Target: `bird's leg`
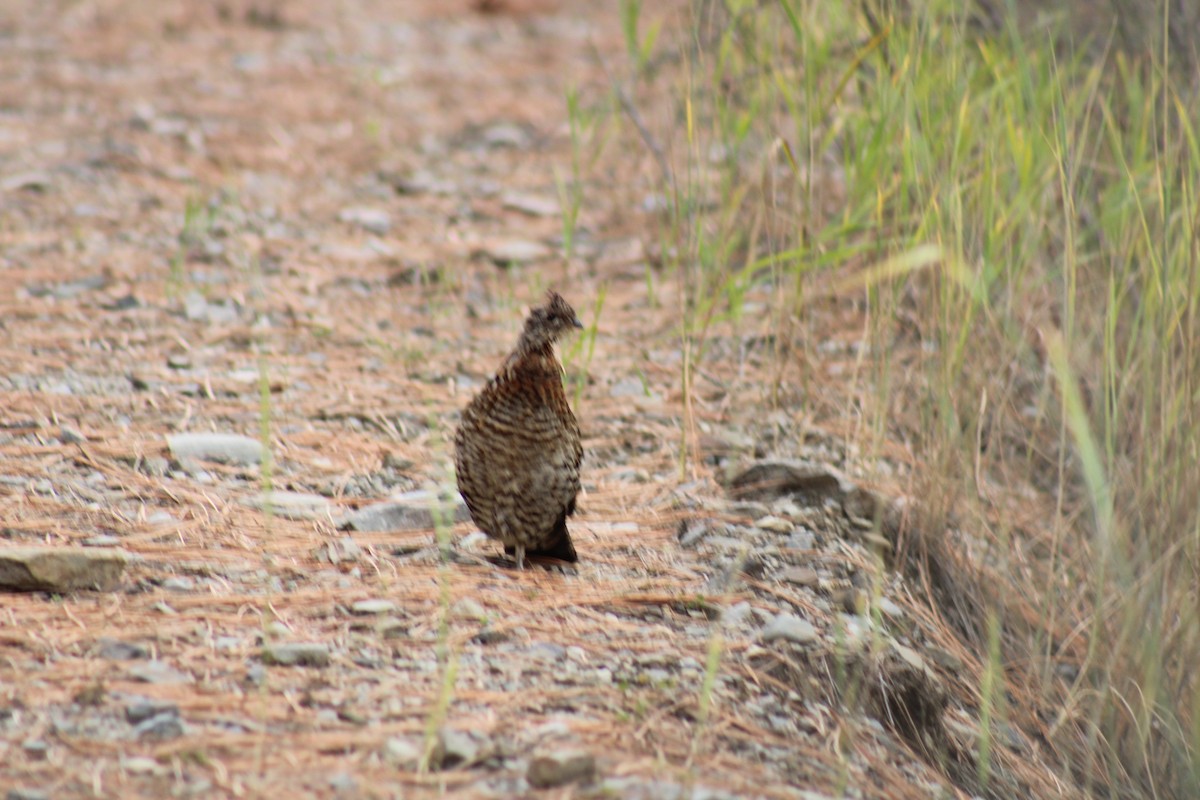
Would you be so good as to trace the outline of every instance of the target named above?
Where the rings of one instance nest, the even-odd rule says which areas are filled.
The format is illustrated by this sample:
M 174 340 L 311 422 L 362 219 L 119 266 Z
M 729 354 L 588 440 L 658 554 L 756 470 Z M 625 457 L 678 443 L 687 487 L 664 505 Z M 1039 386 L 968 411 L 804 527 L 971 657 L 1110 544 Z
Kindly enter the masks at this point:
M 517 564 L 517 570 L 524 570 L 525 549 L 527 549 L 522 545 L 516 545 L 515 547 Z

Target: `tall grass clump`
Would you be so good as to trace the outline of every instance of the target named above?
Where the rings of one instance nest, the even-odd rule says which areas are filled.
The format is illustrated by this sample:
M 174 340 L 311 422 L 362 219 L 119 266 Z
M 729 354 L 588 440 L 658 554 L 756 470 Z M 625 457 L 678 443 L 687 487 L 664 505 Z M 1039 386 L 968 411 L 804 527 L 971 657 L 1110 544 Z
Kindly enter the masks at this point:
M 867 441 L 903 441 L 917 466 L 911 493 L 922 498 L 919 545 L 950 554 L 938 574 L 925 573 L 933 602 L 1002 687 L 976 698 L 984 726 L 1007 720 L 1022 726 L 1069 779 L 1099 797 L 1200 797 L 1200 682 L 1193 678 L 1200 652 L 1200 269 L 1196 193 L 1200 183 L 1199 103 L 1186 71 L 1176 71 L 1170 35 L 1153 53 L 1124 50 L 1103 40 L 1080 41 L 1064 13 L 1030 30 L 1003 16 L 985 25 L 957 3 L 726 2 L 693 4 L 690 40 L 681 44 L 671 154 L 669 232 L 681 295 L 686 378 L 705 357 L 708 327 L 716 320 L 737 321 L 748 291 L 768 292 L 775 335 L 797 337 L 815 295 L 860 309 L 868 342 L 862 375 L 846 389 Z M 976 779 L 985 793 L 1001 764 L 985 755 Z M 775 390 L 764 402 L 795 403 L 800 395 Z

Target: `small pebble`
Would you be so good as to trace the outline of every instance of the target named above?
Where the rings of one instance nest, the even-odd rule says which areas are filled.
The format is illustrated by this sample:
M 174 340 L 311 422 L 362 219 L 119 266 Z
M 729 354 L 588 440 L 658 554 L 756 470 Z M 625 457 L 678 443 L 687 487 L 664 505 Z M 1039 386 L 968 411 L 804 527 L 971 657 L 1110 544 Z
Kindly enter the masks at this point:
M 282 666 L 301 666 L 324 667 L 330 663 L 330 656 L 327 646 L 316 643 L 289 643 L 264 647 L 262 651 L 262 658 L 264 663 Z
M 351 613 L 358 615 L 376 615 L 394 612 L 396 608 L 396 604 L 391 601 L 380 599 L 369 599 L 356 602 L 351 606 Z
M 469 734 L 448 729 L 441 729 L 437 735 L 437 740 L 431 760 L 432 765 L 440 769 L 469 766 L 477 760 L 481 749 L 479 743 Z
M 352 795 L 357 793 L 358 789 L 358 785 L 356 780 L 351 774 L 343 772 L 335 774 L 329 778 L 329 785 L 338 795 Z
M 594 756 L 584 751 L 570 750 L 536 756 L 530 761 L 527 771 L 527 779 L 532 786 L 539 788 L 555 787 L 578 781 L 589 782 L 595 779 L 596 767 Z
M 180 737 L 184 734 L 184 726 L 177 713 L 168 712 L 151 717 L 135 726 L 134 733 L 137 739 L 144 741 L 164 741 Z
M 780 639 L 798 643 L 807 643 L 818 639 L 818 634 L 814 626 L 794 614 L 785 612 L 777 615 L 767 623 L 762 632 L 763 641 L 768 642 Z
M 780 574 L 780 578 L 785 581 L 800 586 L 815 586 L 818 581 L 818 576 L 815 570 L 808 567 L 794 566 L 783 570 Z
M 44 741 L 39 739 L 27 739 L 22 744 L 22 748 L 28 758 L 39 761 L 46 758 L 49 748 L 48 744 Z
M 98 655 L 102 658 L 109 660 L 129 660 L 149 658 L 149 652 L 147 648 L 139 644 L 115 639 L 108 637 L 103 637 L 98 640 Z
M 75 429 L 65 425 L 60 428 L 60 438 L 63 443 L 70 444 L 79 444 L 87 442 L 87 437 Z
M 413 739 L 397 737 L 391 737 L 384 743 L 384 755 L 389 762 L 403 769 L 415 769 L 420 762 L 423 752 L 421 745 Z
M 777 533 L 790 534 L 795 527 L 793 523 L 780 517 L 772 515 L 768 515 L 755 521 L 755 527 Z
M 132 679 L 146 683 L 158 685 L 169 685 L 191 683 L 193 677 L 175 669 L 165 662 L 157 660 L 152 660 L 129 667 L 129 675 Z
M 49 800 L 50 796 L 46 790 L 31 788 L 13 788 L 8 790 L 5 796 L 5 800 Z
M 168 591 L 181 593 L 185 593 L 193 591 L 195 587 L 195 583 L 194 579 L 186 576 L 173 576 L 166 579 L 162 582 L 162 588 Z
M 122 761 L 122 765 L 126 771 L 135 774 L 147 774 L 159 772 L 161 768 L 155 759 L 147 757 L 132 757 Z
M 485 620 L 488 615 L 485 609 L 477 602 L 470 598 L 464 598 L 453 604 L 452 613 L 455 617 L 466 619 Z
M 128 722 L 135 725 L 139 724 L 153 717 L 165 715 L 179 716 L 179 709 L 177 705 L 168 701 L 150 698 L 134 698 L 125 708 L 125 716 Z

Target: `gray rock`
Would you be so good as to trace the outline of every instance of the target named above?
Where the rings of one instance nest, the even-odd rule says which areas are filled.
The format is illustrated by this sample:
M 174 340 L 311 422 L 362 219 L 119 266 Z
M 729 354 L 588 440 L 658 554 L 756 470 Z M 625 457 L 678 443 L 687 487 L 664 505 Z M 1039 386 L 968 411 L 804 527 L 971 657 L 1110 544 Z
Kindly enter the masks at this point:
M 168 591 L 180 593 L 187 593 L 195 590 L 195 579 L 185 576 L 170 576 L 162 582 L 162 588 Z
M 477 644 L 489 645 L 507 641 L 511 638 L 508 632 L 501 630 L 496 630 L 485 624 L 481 630 L 471 640 Z
M 913 649 L 894 640 L 889 640 L 889 643 L 894 652 L 906 663 L 911 667 L 919 672 L 926 673 L 930 671 L 921 656 Z
M 175 703 L 154 698 L 140 697 L 134 697 L 129 701 L 124 710 L 126 720 L 132 724 L 136 725 L 154 717 L 171 715 L 179 717 L 179 708 Z
M 533 659 L 544 662 L 549 662 L 558 661 L 564 658 L 566 654 L 566 649 L 562 646 L 552 642 L 546 642 L 535 642 L 531 644 L 527 651 L 528 655 Z
M 721 618 L 722 623 L 728 627 L 733 628 L 741 627 L 750 617 L 752 610 L 749 602 L 743 601 L 725 609 L 722 613 Z
M 782 534 L 790 534 L 795 527 L 793 523 L 780 517 L 773 515 L 768 515 L 756 520 L 754 524 L 756 528 Z
M 481 132 L 480 137 L 482 143 L 491 148 L 506 148 L 525 149 L 531 144 L 532 134 L 522 125 L 510 122 L 498 122 L 487 127 Z
M 750 550 L 746 541 L 733 536 L 715 535 L 710 535 L 705 540 L 705 544 L 713 549 L 733 554 L 740 554 L 744 551 Z M 733 533 L 742 533 L 749 530 L 738 526 L 725 526 L 724 530 Z
M 505 208 L 517 211 L 535 217 L 553 217 L 559 214 L 559 203 L 556 197 L 545 196 L 513 191 L 506 191 L 501 196 L 501 202 Z
M 249 465 L 261 463 L 264 452 L 262 443 L 249 437 L 233 434 L 199 432 L 178 434 L 167 436 L 168 445 L 172 454 L 177 460 L 192 459 L 199 459 L 236 465 Z
M 723 524 L 711 519 L 692 519 L 681 521 L 677 533 L 677 537 L 681 547 L 690 547 L 699 543 L 701 539 L 711 534 L 716 526 L 720 524 L 724 528 Z
M 82 294 L 107 287 L 110 279 L 103 275 L 95 275 L 60 283 L 52 288 L 52 294 L 61 299 L 70 299 Z
M 384 639 L 396 639 L 405 636 L 411 626 L 409 622 L 399 617 L 384 617 L 378 621 L 374 629 L 377 635 Z
M 854 614 L 839 614 L 842 628 L 842 641 L 849 650 L 857 650 L 865 646 L 871 641 L 872 622 L 869 618 Z
M 45 790 L 32 788 L 13 788 L 6 791 L 5 800 L 49 800 L 50 796 L 49 792 Z
M 390 613 L 396 610 L 396 604 L 391 601 L 380 599 L 369 599 L 356 602 L 351 606 L 351 613 L 358 615 L 374 615 Z
M 406 195 L 429 194 L 444 196 L 453 196 L 461 193 L 458 185 L 451 180 L 439 177 L 426 170 L 416 170 L 409 176 L 395 176 L 390 179 L 394 189 L 400 194 Z
M 261 510 L 265 509 L 269 506 L 272 514 L 286 519 L 303 520 L 329 517 L 331 505 L 329 499 L 321 495 L 312 493 L 277 490 L 259 494 L 245 501 L 248 506 Z
M 808 567 L 796 566 L 787 568 L 781 572 L 779 576 L 782 580 L 801 586 L 815 586 L 820 578 L 815 570 Z
M 152 660 L 132 666 L 129 670 L 129 677 L 140 682 L 159 685 L 167 685 L 192 683 L 193 679 L 190 675 L 177 670 L 161 660 Z
M 60 428 L 60 440 L 67 444 L 79 444 L 87 442 L 87 437 L 75 429 L 65 425 Z
M 15 591 L 39 591 L 62 592 L 90 589 L 106 591 L 116 587 L 131 557 L 129 553 L 121 550 L 103 550 L 67 547 L 19 547 L 0 549 L 0 589 Z
M 128 642 L 107 637 L 103 637 L 97 641 L 98 648 L 97 653 L 101 658 L 109 660 L 132 660 L 149 658 L 149 652 L 147 648 L 139 644 Z
M 198 321 L 203 319 L 207 312 L 208 303 L 204 295 L 197 291 L 191 291 L 184 297 L 183 304 L 183 309 L 185 317 L 191 321 Z M 168 365 L 173 366 L 169 357 Z
M 241 639 L 236 636 L 217 636 L 213 641 L 213 647 L 220 652 L 232 652 L 237 650 L 241 644 Z
M 529 783 L 536 788 L 556 787 L 575 782 L 590 782 L 595 779 L 596 765 L 594 756 L 585 751 L 575 750 L 564 750 L 535 756 L 529 763 L 526 776 Z
M 267 678 L 267 670 L 262 664 L 256 663 L 249 666 L 244 680 L 247 685 L 257 687 L 262 686 L 265 682 Z
M 49 751 L 49 745 L 42 739 L 29 738 L 23 741 L 21 746 L 23 751 L 30 760 L 40 761 L 45 759 Z
M 818 639 L 818 632 L 810 623 L 793 614 L 785 612 L 777 615 L 767 623 L 762 632 L 762 640 L 768 642 L 781 639 L 798 643 L 807 643 Z
M 463 768 L 470 766 L 478 761 L 482 750 L 481 745 L 474 737 L 466 733 L 444 728 L 438 731 L 437 738 L 430 761 L 430 766 L 436 769 Z
M 476 530 L 469 533 L 457 541 L 456 546 L 459 551 L 470 551 L 478 548 L 489 540 L 489 537 L 481 531 Z
M 328 542 L 320 546 L 314 556 L 319 561 L 336 565 L 342 562 L 355 562 L 361 557 L 362 551 L 351 536 L 344 536 L 336 542 Z
M 435 526 L 433 509 L 439 507 L 439 501 L 435 493 L 425 490 L 417 490 L 395 496 L 387 501 L 367 506 L 342 517 L 338 523 L 338 529 L 365 532 L 430 529 Z M 464 502 L 456 495 L 451 509 L 444 509 L 440 512 L 446 515 L 446 525 L 469 519 L 469 515 Z
M 877 606 L 881 612 L 894 621 L 903 620 L 905 617 L 904 609 L 891 600 L 886 597 L 880 597 L 877 602 Z
M 816 546 L 816 542 L 815 535 L 809 530 L 804 529 L 796 531 L 789 536 L 785 544 L 789 548 L 800 550 L 813 550 Z
M 734 499 L 743 500 L 769 501 L 782 497 L 789 497 L 801 506 L 818 506 L 828 497 L 840 498 L 843 492 L 844 480 L 838 472 L 827 465 L 796 461 L 765 461 L 754 464 L 734 478 L 730 485 L 730 493 Z
M 127 293 L 110 301 L 102 303 L 101 307 L 109 311 L 123 311 L 138 308 L 142 306 L 141 300 L 135 295 L 131 293 Z
M 120 545 L 121 541 L 120 537 L 109 535 L 97 535 L 83 540 L 82 545 L 86 547 L 100 548 L 115 547 Z
M 287 643 L 264 647 L 262 651 L 262 659 L 264 663 L 282 666 L 302 666 L 325 667 L 330 663 L 330 656 L 328 648 L 324 645 L 317 643 Z
M 627 467 L 615 470 L 609 474 L 609 480 L 616 482 L 627 483 L 648 483 L 650 480 L 650 475 L 646 470 L 632 467 Z
M 503 267 L 526 264 L 546 259 L 553 255 L 549 247 L 537 241 L 518 239 L 502 239 L 487 243 L 478 249 L 476 253 L 490 260 L 498 266 Z
M 657 781 L 635 777 L 607 778 L 598 787 L 597 797 L 619 797 L 623 800 L 736 800 L 735 796 L 727 792 L 702 785 L 692 785 L 686 788 L 678 784 L 666 781 Z
M 334 775 L 329 778 L 329 784 L 337 796 L 357 796 L 359 788 L 356 779 L 349 773 L 342 772 Z
M 218 301 L 207 301 L 200 314 L 199 319 L 212 324 L 230 324 L 238 320 L 240 311 L 237 303 L 229 299 L 225 299 Z
M 384 744 L 383 753 L 388 762 L 402 769 L 415 770 L 419 765 L 423 755 L 423 749 L 419 741 L 411 738 L 399 737 L 390 737 Z
M 350 207 L 344 209 L 338 214 L 338 218 L 341 222 L 357 226 L 377 235 L 383 235 L 389 232 L 391 225 L 391 218 L 388 212 L 381 209 L 366 207 Z
M 52 186 L 54 182 L 50 173 L 38 171 L 26 171 L 9 175 L 0 180 L 0 192 L 31 191 L 44 191 Z M 35 294 L 32 288 L 28 288 L 31 294 Z
M 139 775 L 160 775 L 165 773 L 165 768 L 160 765 L 155 759 L 148 757 L 135 756 L 122 759 L 121 764 L 123 770 L 132 774 Z
M 184 734 L 184 725 L 177 713 L 166 712 L 149 718 L 136 725 L 134 729 L 134 735 L 138 740 L 147 741 L 164 741 L 180 737 Z
M 170 469 L 170 463 L 166 458 L 159 456 L 153 456 L 145 458 L 141 463 L 140 471 L 147 476 L 161 478 L 166 476 Z
M 651 686 L 664 686 L 668 684 L 672 677 L 672 673 L 666 669 L 658 668 L 649 668 L 642 671 L 638 677 L 640 682 L 645 681 L 645 683 Z
M 453 616 L 460 618 L 483 621 L 487 619 L 488 615 L 487 611 L 476 601 L 468 597 L 457 601 L 452 607 L 451 612 Z

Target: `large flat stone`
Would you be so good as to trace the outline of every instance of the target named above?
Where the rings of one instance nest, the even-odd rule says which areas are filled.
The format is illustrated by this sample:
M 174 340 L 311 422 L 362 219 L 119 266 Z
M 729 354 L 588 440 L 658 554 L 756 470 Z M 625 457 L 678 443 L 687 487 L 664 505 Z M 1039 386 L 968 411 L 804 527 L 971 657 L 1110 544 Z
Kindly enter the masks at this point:
M 76 548 L 72 547 L 19 547 L 0 549 L 0 589 L 12 591 L 41 591 L 62 592 L 88 589 L 106 591 L 116 587 L 130 558 L 130 554 L 121 550 Z
M 325 518 L 330 516 L 332 505 L 327 497 L 311 493 L 276 490 L 257 495 L 246 500 L 246 505 L 263 511 L 269 506 L 273 514 L 286 519 L 299 520 Z
M 263 456 L 263 447 L 261 441 L 237 434 L 196 432 L 168 435 L 167 440 L 171 453 L 177 460 L 198 459 L 243 466 L 261 463 Z
M 376 503 L 346 514 L 337 523 L 339 529 L 366 532 L 431 529 L 435 527 L 434 509 L 438 507 L 439 501 L 434 493 L 426 490 L 417 490 L 393 496 L 387 501 Z M 457 493 L 451 501 L 453 505 L 449 508 L 442 507 L 438 512 L 444 515 L 444 522 L 448 525 L 469 519 L 469 511 Z

